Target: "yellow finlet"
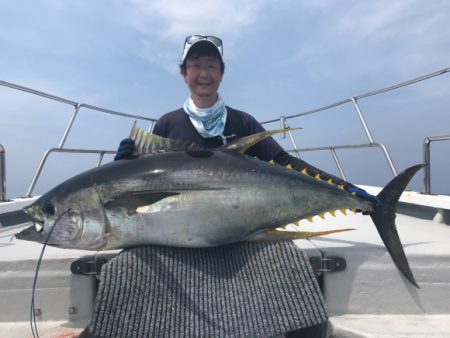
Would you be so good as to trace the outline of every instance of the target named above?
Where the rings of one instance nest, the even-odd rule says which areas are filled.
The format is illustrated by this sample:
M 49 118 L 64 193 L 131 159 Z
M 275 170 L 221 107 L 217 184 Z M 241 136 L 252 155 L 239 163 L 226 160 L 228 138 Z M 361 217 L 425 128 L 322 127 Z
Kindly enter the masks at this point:
M 300 172 L 305 175 L 309 175 L 307 172 L 306 168 L 305 168 Z
M 329 213 L 334 217 L 336 217 L 336 211 L 334 210 L 330 210 Z
M 287 165 L 286 164 L 286 168 L 289 169 L 293 169 L 290 163 Z
M 313 222 L 313 218 L 311 215 L 310 217 L 306 217 L 306 218 L 309 222 Z
M 328 184 L 333 185 L 333 182 L 331 178 L 327 181 Z
M 323 219 L 325 219 L 325 213 L 320 213 L 319 216 L 320 217 Z
M 351 195 L 356 196 L 356 192 L 352 192 Z
M 350 210 L 352 211 L 352 212 L 356 214 L 356 209 L 354 208 Z
M 315 177 L 316 180 L 321 180 L 320 174 L 316 174 Z
M 339 188 L 342 190 L 344 190 L 344 185 L 338 185 L 338 189 Z
M 275 162 L 272 158 L 272 160 L 268 161 L 268 163 L 273 164 L 275 164 Z
M 340 209 L 341 212 L 345 215 L 347 215 L 346 210 L 347 209 Z

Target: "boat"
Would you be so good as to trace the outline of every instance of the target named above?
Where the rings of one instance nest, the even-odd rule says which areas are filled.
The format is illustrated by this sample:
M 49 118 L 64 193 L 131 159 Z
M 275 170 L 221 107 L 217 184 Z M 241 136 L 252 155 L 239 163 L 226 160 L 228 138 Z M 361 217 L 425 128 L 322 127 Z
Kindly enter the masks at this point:
M 287 229 L 318 230 L 343 227 L 356 228 L 353 232 L 338 233 L 325 237 L 295 241 L 307 254 L 317 277 L 329 310 L 327 337 L 333 338 L 356 337 L 450 337 L 450 195 L 433 193 L 431 186 L 431 145 L 437 142 L 450 141 L 450 135 L 429 135 L 423 139 L 423 147 L 415 152 L 423 152 L 423 162 L 429 165 L 423 170 L 423 189 L 407 190 L 401 196 L 397 211 L 396 223 L 408 259 L 420 288 L 416 288 L 403 277 L 393 263 L 369 217 L 344 211 L 335 215 L 327 214 L 322 218 L 315 217 L 312 224 L 303 219 L 299 224 L 290 224 Z M 48 170 L 48 158 L 58 153 L 98 156 L 97 167 L 116 150 L 108 149 L 74 148 L 66 147 L 66 141 L 78 116 L 79 111 L 84 109 L 118 117 L 125 120 L 139 120 L 148 123 L 150 131 L 156 120 L 149 117 L 115 111 L 67 99 L 38 90 L 0 80 L 0 87 L 59 102 L 72 107 L 72 113 L 59 145 L 49 149 L 43 154 L 27 191 L 21 197 L 6 199 L 6 179 L 5 166 L 7 150 L 0 144 L 0 337 L 29 337 L 37 327 L 40 337 L 53 337 L 70 332 L 81 332 L 88 324 L 92 311 L 102 265 L 117 254 L 118 250 L 100 252 L 60 249 L 47 246 L 37 275 L 36 270 L 42 250 L 41 244 L 14 239 L 13 235 L 28 225 L 27 219 L 18 219 L 14 212 L 33 202 L 38 196 L 33 193 L 42 173 Z M 290 116 L 281 116 L 262 123 L 269 129 L 276 124 L 285 130 L 286 150 L 299 156 L 305 152 L 326 152 L 330 154 L 341 177 L 346 178 L 346 169 L 338 154 L 342 150 L 367 149 L 374 148 L 382 152 L 385 162 L 379 165 L 387 166 L 394 177 L 397 173 L 395 162 L 384 143 L 376 142 L 359 103 L 365 98 L 382 95 L 434 78 L 449 75 L 450 67 L 435 72 L 298 114 Z M 352 105 L 367 142 L 300 148 L 296 145 L 296 136 L 291 129 L 301 118 L 335 108 L 344 105 Z M 376 195 L 382 188 L 362 182 L 358 186 Z M 36 320 L 34 326 L 30 319 Z

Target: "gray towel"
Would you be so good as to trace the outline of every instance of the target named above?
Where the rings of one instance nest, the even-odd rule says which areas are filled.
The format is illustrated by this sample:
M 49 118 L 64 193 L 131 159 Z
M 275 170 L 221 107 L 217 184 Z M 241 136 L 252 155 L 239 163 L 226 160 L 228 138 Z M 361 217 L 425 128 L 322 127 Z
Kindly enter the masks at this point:
M 224 246 L 200 249 L 177 248 L 157 246 L 146 246 L 127 249 L 103 266 L 96 302 L 89 329 L 95 335 L 101 337 L 271 337 L 326 321 L 326 306 L 312 270 L 304 253 L 290 241 L 265 243 L 251 243 L 245 242 Z

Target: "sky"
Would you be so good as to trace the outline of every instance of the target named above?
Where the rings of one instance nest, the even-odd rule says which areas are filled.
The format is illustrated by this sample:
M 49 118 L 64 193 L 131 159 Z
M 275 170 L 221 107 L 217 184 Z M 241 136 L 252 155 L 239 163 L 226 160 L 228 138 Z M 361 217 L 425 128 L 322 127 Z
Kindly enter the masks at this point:
M 450 67 L 450 0 L 319 0 L 231 0 L 221 1 L 107 0 L 99 1 L 77 0 L 0 0 L 0 80 L 31 88 L 76 102 L 156 119 L 165 113 L 180 107 L 190 94 L 177 69 L 185 37 L 192 34 L 216 35 L 223 40 L 226 69 L 220 92 L 227 105 L 248 112 L 261 122 L 301 113 Z M 450 72 L 428 80 L 390 92 L 358 100 L 374 141 L 386 145 L 398 173 L 409 166 L 423 161 L 423 141 L 427 136 L 450 135 Z M 58 146 L 74 110 L 72 106 L 5 87 L 0 86 L 0 143 L 6 150 L 6 181 L 7 197 L 12 198 L 25 195 L 45 150 Z M 318 113 L 288 120 L 289 126 L 304 128 L 293 133 L 298 148 L 367 143 L 368 139 L 353 106 L 346 104 Z M 81 109 L 65 144 L 69 148 L 116 150 L 120 140 L 126 137 L 134 120 L 117 117 L 87 109 Z M 384 185 L 393 177 L 383 154 L 378 148 L 360 150 L 341 150 L 338 155 L 348 180 L 356 184 Z M 41 194 L 60 182 L 97 164 L 97 156 L 51 154 L 32 194 Z M 450 145 L 449 141 L 432 143 L 431 187 L 434 193 L 449 194 Z M 329 152 L 301 152 L 302 159 L 334 174 L 339 174 Z M 419 173 L 409 187 L 414 190 L 423 191 L 423 174 Z M 293 145 L 277 136 L 276 140 L 289 150 Z M 264 125 L 268 130 L 280 127 L 277 122 Z M 143 128 L 149 124 L 141 121 Z

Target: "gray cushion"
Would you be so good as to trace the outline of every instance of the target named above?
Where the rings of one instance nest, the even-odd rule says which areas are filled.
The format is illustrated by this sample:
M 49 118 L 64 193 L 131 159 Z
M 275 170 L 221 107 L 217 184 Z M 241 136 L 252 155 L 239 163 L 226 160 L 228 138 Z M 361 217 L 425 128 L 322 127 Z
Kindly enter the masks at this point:
M 311 268 L 304 253 L 290 241 L 265 243 L 251 243 L 245 242 L 212 248 L 194 249 L 153 246 L 144 246 L 125 250 L 103 266 L 95 307 L 89 330 L 99 337 L 271 337 L 326 321 L 326 306 Z

